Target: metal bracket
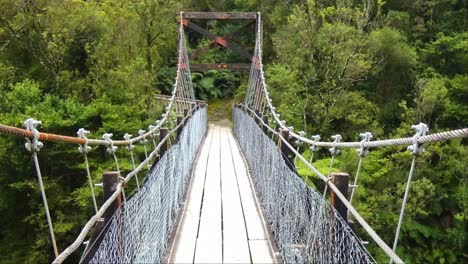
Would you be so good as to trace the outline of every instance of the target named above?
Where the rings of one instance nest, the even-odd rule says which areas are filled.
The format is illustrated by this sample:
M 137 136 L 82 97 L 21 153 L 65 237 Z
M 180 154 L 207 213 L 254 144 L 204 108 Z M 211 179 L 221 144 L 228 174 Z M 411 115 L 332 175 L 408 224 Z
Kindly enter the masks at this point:
M 107 150 L 107 152 L 111 154 L 115 154 L 116 150 L 117 150 L 117 146 L 113 146 L 113 141 L 112 143 L 111 137 L 114 135 L 111 133 L 106 133 L 102 136 L 103 140 L 104 140 L 108 142 L 109 144 Z
M 38 152 L 43 147 L 43 143 L 39 141 L 40 132 L 37 129 L 38 126 L 42 125 L 42 122 L 34 119 L 32 118 L 28 118 L 24 123 L 25 126 L 28 131 L 32 131 L 34 134 L 34 136 L 32 140 L 28 138 L 26 138 L 25 148 L 30 152 Z
M 334 140 L 333 143 L 333 147 L 329 149 L 329 150 L 332 155 L 336 155 L 340 153 L 340 151 L 336 145 L 336 144 L 341 142 L 342 136 L 340 134 L 336 134 L 336 135 L 330 137 Z
M 143 137 L 140 141 L 140 142 L 142 145 L 146 145 L 148 141 L 144 135 L 146 131 L 144 130 L 139 130 L 138 132 L 139 136 Z
M 360 148 L 356 149 L 357 154 L 361 157 L 366 157 L 369 153 L 369 148 L 364 146 L 365 143 L 370 142 L 370 141 L 373 137 L 371 133 L 370 132 L 360 133 L 359 135 L 362 139 L 360 143 L 362 143 L 361 144 Z
M 78 148 L 78 150 L 81 154 L 85 154 L 88 153 L 91 149 L 92 148 L 88 146 L 88 140 L 87 135 L 90 134 L 90 131 L 83 129 L 85 128 L 80 128 L 77 132 L 77 136 L 80 138 L 85 140 L 85 142 L 82 146 L 81 144 Z
M 413 145 L 409 146 L 408 145 L 408 150 L 414 155 L 418 155 L 422 154 L 425 150 L 422 144 L 418 144 L 420 143 L 418 141 L 421 136 L 425 136 L 429 129 L 427 125 L 423 123 L 419 123 L 418 125 L 412 125 L 412 129 L 416 130 L 416 132 L 414 136 L 412 137 Z
M 314 135 L 310 138 L 312 138 L 313 142 L 311 146 L 310 145 L 310 150 L 313 151 L 317 151 L 317 148 L 315 144 L 321 139 L 320 135 Z
M 123 136 L 123 137 L 125 141 L 129 142 L 129 143 L 126 147 L 127 150 L 132 151 L 133 151 L 133 150 L 135 146 L 131 143 L 130 139 L 131 141 L 132 135 L 127 133 Z

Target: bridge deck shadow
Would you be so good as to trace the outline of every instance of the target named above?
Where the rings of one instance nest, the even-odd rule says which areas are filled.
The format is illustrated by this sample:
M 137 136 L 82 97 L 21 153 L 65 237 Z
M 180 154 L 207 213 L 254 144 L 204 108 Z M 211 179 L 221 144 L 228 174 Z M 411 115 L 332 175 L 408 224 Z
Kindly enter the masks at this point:
M 231 128 L 231 122 L 226 119 L 220 119 L 209 123 L 207 134 L 194 165 L 192 177 L 186 196 L 186 201 L 179 224 L 175 231 L 174 239 L 168 249 L 166 260 L 170 263 L 276 263 L 268 230 L 265 224 L 245 162 Z

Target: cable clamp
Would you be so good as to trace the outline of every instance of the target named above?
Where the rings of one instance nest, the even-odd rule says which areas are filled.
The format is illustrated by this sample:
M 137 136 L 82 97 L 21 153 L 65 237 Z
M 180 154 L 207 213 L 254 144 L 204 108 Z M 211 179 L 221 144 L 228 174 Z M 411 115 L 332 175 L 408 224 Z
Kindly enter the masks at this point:
M 89 152 L 91 149 L 92 148 L 88 146 L 88 140 L 87 135 L 90 134 L 90 131 L 83 129 L 85 128 L 81 128 L 77 131 L 77 135 L 80 139 L 84 139 L 85 141 L 85 143 L 84 144 L 79 146 L 78 149 L 78 150 L 81 154 L 85 154 Z
M 153 131 L 152 132 L 149 136 L 153 139 L 157 137 L 160 134 L 156 131 L 159 131 L 159 129 L 156 129 L 156 126 L 150 125 L 148 127 L 149 131 Z
M 123 137 L 126 142 L 128 142 L 128 145 L 126 147 L 127 150 L 132 151 L 133 151 L 134 147 L 136 147 L 132 144 L 131 140 L 132 136 L 133 135 L 126 133 L 125 134 Z
M 125 187 L 126 183 L 126 179 L 124 177 L 120 176 L 119 175 L 119 180 L 122 184 L 122 187 Z
M 360 133 L 359 135 L 362 139 L 360 142 L 360 147 L 357 149 L 356 150 L 357 154 L 361 157 L 366 157 L 369 153 L 369 148 L 367 147 L 365 147 L 365 143 L 368 143 L 373 137 L 371 133 L 370 132 L 366 132 L 364 133 Z
M 314 135 L 310 138 L 312 138 L 313 142 L 311 146 L 310 145 L 310 150 L 313 151 L 317 151 L 316 143 L 321 139 L 320 135 Z
M 144 135 L 146 131 L 144 130 L 139 130 L 138 133 L 140 137 L 142 137 L 142 140 L 141 138 L 140 143 L 143 145 L 146 145 L 148 141 Z
M 112 133 L 105 133 L 102 137 L 107 143 L 108 141 L 108 148 L 106 149 L 108 153 L 113 154 L 116 152 L 117 148 L 117 146 L 114 146 L 112 141 L 111 138 L 113 135 Z
M 37 129 L 38 126 L 42 125 L 42 122 L 34 119 L 32 118 L 28 118 L 24 123 L 25 126 L 28 131 L 32 131 L 34 135 L 32 141 L 30 138 L 26 138 L 25 148 L 30 152 L 38 152 L 43 147 L 43 143 L 39 141 L 40 132 Z
M 336 135 L 330 137 L 334 140 L 333 143 L 333 147 L 329 149 L 329 150 L 332 155 L 336 155 L 340 153 L 340 151 L 336 145 L 336 144 L 341 142 L 342 136 L 340 134 L 336 134 Z
M 414 155 L 418 155 L 422 154 L 425 150 L 422 144 L 421 145 L 418 141 L 420 137 L 425 136 L 429 129 L 427 125 L 423 123 L 419 123 L 418 125 L 412 125 L 411 128 L 415 130 L 416 130 L 416 132 L 412 138 L 413 144 L 414 145 L 408 146 L 408 150 Z
M 299 137 L 295 142 L 297 145 L 302 145 L 303 143 L 303 141 L 301 140 L 305 135 L 306 133 L 303 131 L 301 131 L 298 133 Z

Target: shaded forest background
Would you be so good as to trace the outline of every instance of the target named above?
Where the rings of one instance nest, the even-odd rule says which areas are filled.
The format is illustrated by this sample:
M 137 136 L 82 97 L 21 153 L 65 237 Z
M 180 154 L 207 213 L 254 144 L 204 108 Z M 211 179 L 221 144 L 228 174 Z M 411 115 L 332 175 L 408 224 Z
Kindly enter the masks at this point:
M 468 57 L 467 8 L 465 0 L 217 0 L 164 0 L 89 0 L 0 0 L 0 123 L 21 127 L 26 118 L 33 117 L 44 122 L 40 130 L 73 136 L 81 126 L 92 131 L 90 137 L 99 138 L 105 132 L 113 132 L 116 139 L 154 123 L 164 106 L 153 98 L 156 93 L 169 94 L 175 77 L 178 11 L 261 11 L 264 22 L 264 60 L 270 93 L 283 119 L 308 135 L 320 134 L 324 140 L 339 132 L 345 140 L 357 140 L 359 132 L 371 131 L 377 139 L 412 135 L 411 125 L 424 121 L 433 132 L 466 127 L 468 123 Z M 428 145 L 425 153 L 419 158 L 397 253 L 409 263 L 468 263 L 468 181 L 467 170 L 468 150 L 465 139 Z M 54 259 L 36 177 L 29 154 L 24 148 L 24 139 L 0 136 L 0 263 L 45 263 Z M 75 146 L 46 143 L 39 155 L 59 248 L 63 249 L 72 242 L 93 211 L 82 159 Z M 404 147 L 373 150 L 366 159 L 354 202 L 357 208 L 388 244 L 393 240 L 411 157 Z M 197 97 L 207 100 L 230 97 L 242 100 L 248 75 L 226 71 L 209 71 L 204 73 L 192 73 Z M 91 169 L 95 182 L 99 182 L 103 171 L 114 167 L 103 148 L 90 152 Z M 357 156 L 353 150 L 344 150 L 337 160 L 337 169 L 352 173 L 356 170 Z M 199 62 L 227 62 L 240 60 L 229 51 L 216 50 L 205 55 Z M 239 25 L 204 21 L 202 25 L 221 35 L 227 34 Z M 325 170 L 330 156 L 323 149 L 314 165 Z M 206 45 L 208 41 L 189 33 L 191 49 Z M 388 260 L 372 242 L 368 248 L 380 263 Z M 253 37 L 246 34 L 239 42 L 253 51 Z M 124 171 L 132 167 L 126 153 L 119 153 Z M 79 254 L 70 257 L 70 262 L 77 262 Z M 301 175 L 309 173 L 301 167 Z

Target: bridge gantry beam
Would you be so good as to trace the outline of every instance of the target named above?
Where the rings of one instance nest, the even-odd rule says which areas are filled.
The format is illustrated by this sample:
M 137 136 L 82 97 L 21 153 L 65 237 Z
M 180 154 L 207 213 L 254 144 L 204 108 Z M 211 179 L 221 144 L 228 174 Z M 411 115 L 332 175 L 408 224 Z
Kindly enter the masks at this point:
M 231 40 L 251 29 L 255 29 L 255 23 L 257 19 L 257 14 L 253 12 L 184 12 L 179 22 L 183 24 L 183 26 L 192 30 L 212 41 L 209 45 L 199 48 L 189 55 L 189 59 L 194 59 L 219 46 L 232 50 L 243 58 L 252 61 L 253 56 L 247 51 L 245 49 L 234 44 Z M 187 19 L 221 20 L 252 20 L 224 37 L 214 34 L 189 20 Z M 227 69 L 237 71 L 246 71 L 250 70 L 250 63 L 220 63 L 210 64 L 205 63 L 201 64 L 191 64 L 191 70 L 202 71 L 216 69 Z

